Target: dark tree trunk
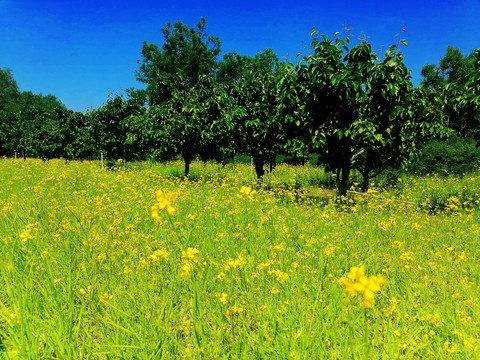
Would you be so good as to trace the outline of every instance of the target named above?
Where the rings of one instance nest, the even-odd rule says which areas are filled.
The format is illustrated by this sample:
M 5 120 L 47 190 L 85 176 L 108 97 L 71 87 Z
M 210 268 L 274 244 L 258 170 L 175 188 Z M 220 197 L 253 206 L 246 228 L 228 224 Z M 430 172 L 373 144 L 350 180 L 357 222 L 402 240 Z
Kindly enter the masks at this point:
M 272 155 L 274 156 L 271 156 L 270 161 L 270 173 L 273 173 L 273 171 L 276 166 L 276 155 Z
M 343 164 L 342 168 L 337 168 L 336 173 L 337 192 L 340 197 L 346 196 L 346 195 L 348 188 L 349 176 L 351 169 L 351 164 Z
M 185 165 L 184 170 L 184 175 L 185 177 L 189 177 L 189 173 L 191 161 L 191 158 L 189 156 L 185 155 L 183 157 Z
M 264 160 L 263 156 L 254 156 L 253 159 L 254 164 L 256 173 L 257 175 L 257 180 L 260 182 L 265 172 L 264 167 Z
M 370 178 L 370 173 L 367 169 L 367 171 L 361 172 L 362 178 L 362 185 L 361 187 L 363 192 L 364 192 L 368 191 Z

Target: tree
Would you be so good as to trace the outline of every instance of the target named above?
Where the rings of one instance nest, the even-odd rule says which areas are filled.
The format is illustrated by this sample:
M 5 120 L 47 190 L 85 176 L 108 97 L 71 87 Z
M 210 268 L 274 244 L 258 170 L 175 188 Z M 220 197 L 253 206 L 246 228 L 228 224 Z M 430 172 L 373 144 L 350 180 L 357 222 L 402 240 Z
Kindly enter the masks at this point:
M 471 85 L 477 72 L 475 63 L 476 64 L 480 58 L 480 49 L 475 50 L 467 57 L 463 56 L 459 49 L 448 47 L 445 56 L 440 59 L 440 64 L 438 67 L 434 65 L 426 65 L 422 70 L 422 75 L 425 77 L 422 83 L 431 93 L 427 95 L 432 105 L 438 109 L 438 113 L 442 115 L 445 126 L 451 129 L 459 136 L 474 136 L 478 129 L 478 124 L 471 120 L 476 114 L 470 111 L 472 103 L 463 99 L 469 92 L 471 96 L 471 88 L 467 83 Z
M 16 150 L 22 152 L 24 156 L 37 156 L 45 159 L 56 155 L 56 150 L 59 146 L 57 139 L 59 128 L 56 124 L 58 121 L 57 117 L 59 112 L 66 110 L 65 106 L 55 96 L 51 95 L 44 96 L 40 94 L 34 94 L 29 91 L 19 93 L 16 105 L 16 109 L 3 119 L 8 122 L 4 128 L 6 140 L 4 145 L 8 150 L 12 152 Z
M 265 172 L 264 165 L 266 161 L 270 162 L 272 169 L 275 162 L 275 158 L 281 148 L 282 140 L 282 127 L 278 115 L 278 100 L 276 74 L 270 71 L 262 72 L 258 72 L 250 71 L 244 75 L 244 78 L 232 87 L 230 94 L 233 100 L 233 107 L 230 115 L 234 130 L 233 134 L 235 141 L 235 147 L 236 151 L 246 154 L 252 157 L 258 180 L 262 178 Z
M 92 139 L 96 145 L 96 151 L 100 151 L 104 152 L 105 156 L 112 159 L 117 159 L 132 160 L 135 156 L 135 152 L 131 144 L 127 141 L 129 129 L 128 124 L 128 120 L 131 116 L 144 113 L 145 109 L 142 102 L 134 98 L 130 99 L 124 100 L 122 96 L 116 96 L 109 99 L 105 105 L 86 114 L 86 120 L 91 127 L 92 133 Z
M 239 54 L 235 52 L 225 54 L 222 61 L 217 64 L 217 70 L 215 74 L 217 81 L 221 83 L 234 83 L 242 80 L 247 73 L 256 73 L 275 70 L 279 64 L 279 60 L 278 57 L 272 49 L 267 49 L 262 52 L 260 52 L 253 57 Z
M 281 89 L 282 112 L 290 123 L 291 132 L 302 139 L 312 151 L 318 151 L 320 160 L 326 165 L 326 170 L 335 173 L 338 193 L 343 196 L 347 193 L 350 170 L 358 168 L 364 178 L 364 190 L 368 185 L 368 179 L 389 165 L 408 159 L 414 148 L 418 129 L 413 118 L 414 109 L 410 108 L 412 86 L 408 70 L 403 65 L 401 53 L 397 52 L 395 46 L 388 49 L 384 59 L 380 61 L 366 41 L 362 41 L 351 49 L 346 45 L 350 43 L 349 37 L 343 40 L 338 38 L 336 33 L 333 41 L 323 34 L 321 39 L 313 38 L 310 54 L 303 57 L 296 67 L 288 66 Z M 312 36 L 318 33 L 313 29 Z
M 13 76 L 10 69 L 0 69 L 0 111 L 7 111 L 12 112 L 17 109 L 16 103 L 17 104 L 20 93 L 19 90 L 18 85 Z
M 228 142 L 229 125 L 225 120 L 224 112 L 228 107 L 227 103 L 229 99 L 222 85 L 217 84 L 212 76 L 200 76 L 197 82 L 193 85 L 189 85 L 182 76 L 178 75 L 164 80 L 163 87 L 168 89 L 171 95 L 169 100 L 164 101 L 162 105 L 152 106 L 145 115 L 140 114 L 130 117 L 129 122 L 131 130 L 129 134 L 128 143 L 138 143 L 153 159 L 168 160 L 178 155 L 183 159 L 185 165 L 184 174 L 188 178 L 190 171 L 190 164 L 197 156 L 204 160 L 213 159 L 220 161 L 232 156 L 232 146 Z
M 261 179 L 265 172 L 264 167 L 265 162 L 269 160 L 271 171 L 275 164 L 275 158 L 281 147 L 281 133 L 282 129 L 277 110 L 278 104 L 277 83 L 280 67 L 278 56 L 270 49 L 266 49 L 253 57 L 240 55 L 236 53 L 228 53 L 223 57 L 223 61 L 218 64 L 216 76 L 217 81 L 224 84 L 228 87 L 232 108 L 227 112 L 232 125 L 232 133 L 235 152 L 251 155 L 255 166 L 257 178 Z
M 440 91 L 448 84 L 455 84 L 459 86 L 464 86 L 472 74 L 475 66 L 475 51 L 468 56 L 464 56 L 459 49 L 448 45 L 445 56 L 440 59 L 439 66 L 428 64 L 423 67 L 420 74 L 423 76 L 422 85 L 426 88 L 432 91 Z
M 480 62 L 480 48 L 474 51 L 473 56 L 475 60 L 474 69 L 466 83 L 461 87 L 451 87 L 446 89 L 449 108 L 452 109 L 451 113 L 455 114 L 457 118 L 461 119 L 462 123 L 467 130 L 468 128 L 468 135 L 472 136 L 476 141 L 478 147 L 480 143 Z
M 191 28 L 179 21 L 173 24 L 169 22 L 162 30 L 164 42 L 161 48 L 154 44 L 143 43 L 142 53 L 143 59 L 139 61 L 140 67 L 136 74 L 137 80 L 147 84 L 147 92 L 150 106 L 159 105 L 172 96 L 168 86 L 164 86 L 170 78 L 174 78 L 178 75 L 190 86 L 194 85 L 201 75 L 211 75 L 214 71 L 216 58 L 220 52 L 220 40 L 214 36 L 208 36 L 206 32 L 207 18 L 202 18 L 195 28 Z
M 93 133 L 93 129 L 89 121 L 89 116 L 87 116 L 81 112 L 68 111 L 62 118 L 62 124 L 63 128 L 62 137 L 62 143 L 63 157 L 66 159 L 74 159 L 82 161 L 86 159 L 98 158 L 97 144 L 95 144 L 95 134 Z
M 353 125 L 354 137 L 354 148 L 358 151 L 352 162 L 353 166 L 361 173 L 363 179 L 362 188 L 365 192 L 368 188 L 370 178 L 377 176 L 387 168 L 404 166 L 418 154 L 420 139 L 436 136 L 441 133 L 440 119 L 430 110 L 428 100 L 425 91 L 421 88 L 414 89 L 411 80 L 410 72 L 403 63 L 403 56 L 397 46 L 393 46 L 386 52 L 383 61 L 374 56 L 376 65 L 367 67 L 358 102 L 359 108 L 358 118 Z

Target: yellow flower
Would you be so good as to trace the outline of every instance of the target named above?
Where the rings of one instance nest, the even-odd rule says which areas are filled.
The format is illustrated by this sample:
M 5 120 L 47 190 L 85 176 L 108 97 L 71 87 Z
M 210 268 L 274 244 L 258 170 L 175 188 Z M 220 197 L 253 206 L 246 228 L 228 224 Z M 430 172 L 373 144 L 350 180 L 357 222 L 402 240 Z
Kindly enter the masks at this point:
M 199 260 L 198 254 L 201 252 L 198 249 L 189 247 L 186 251 L 182 251 L 182 255 L 181 256 L 182 259 L 190 259 L 195 262 L 198 262 Z
M 275 276 L 278 282 L 283 283 L 288 280 L 288 273 L 282 272 L 281 270 L 275 269 L 273 269 L 268 271 L 268 275 L 272 275 Z
M 23 242 L 28 242 L 26 241 L 30 240 L 34 239 L 34 237 L 31 233 L 31 230 L 29 229 L 25 229 L 27 230 L 23 230 L 20 234 L 20 237 Z
M 382 274 L 370 277 L 365 276 L 365 265 L 360 267 L 352 267 L 346 277 L 341 278 L 340 281 L 345 287 L 344 294 L 354 297 L 362 293 L 362 306 L 366 308 L 370 308 L 374 302 L 375 293 L 380 292 L 382 287 L 386 283 L 386 279 Z
M 245 310 L 242 308 L 237 306 L 233 306 L 233 307 L 226 311 L 226 316 L 227 318 L 231 318 L 233 316 L 238 316 Z
M 149 260 L 153 263 L 159 263 L 161 259 L 167 259 L 170 253 L 164 248 L 161 249 L 157 250 L 155 250 L 153 254 L 149 256 Z
M 366 270 L 365 266 L 360 266 L 362 267 L 352 267 L 347 275 L 348 278 L 352 280 L 357 280 L 361 277 L 365 275 L 365 270 Z
M 225 305 L 229 302 L 228 299 L 228 294 L 226 293 L 222 293 L 220 294 L 219 294 L 218 298 L 221 303 Z
M 240 194 L 241 194 L 249 198 L 252 198 L 256 193 L 256 191 L 251 188 L 246 186 L 242 186 L 240 190 Z
M 183 271 L 180 275 L 180 276 L 185 277 L 189 276 L 192 271 L 194 270 L 194 266 L 193 263 L 187 260 L 184 260 L 181 268 Z
M 153 205 L 151 209 L 152 213 L 152 217 L 155 221 L 160 222 L 161 220 L 159 213 L 164 209 L 166 210 L 167 214 L 171 216 L 176 213 L 176 209 L 170 204 L 177 198 L 176 194 L 170 193 L 165 193 L 161 190 L 157 190 L 155 194 L 157 202 Z

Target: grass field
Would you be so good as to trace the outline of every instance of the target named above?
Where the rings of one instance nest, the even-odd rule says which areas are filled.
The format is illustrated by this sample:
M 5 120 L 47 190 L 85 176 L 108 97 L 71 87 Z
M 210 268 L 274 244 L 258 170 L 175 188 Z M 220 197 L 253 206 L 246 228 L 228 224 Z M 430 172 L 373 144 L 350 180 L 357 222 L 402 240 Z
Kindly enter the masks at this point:
M 457 359 L 480 359 L 480 250 L 479 173 L 460 177 L 402 177 L 392 182 L 376 184 L 367 196 L 350 196 L 341 204 L 335 203 L 331 190 L 318 189 L 318 185 L 332 182 L 331 176 L 312 166 L 297 167 L 282 165 L 258 187 L 247 164 L 218 165 L 193 163 L 191 181 L 179 177 L 184 165 L 176 162 L 158 165 L 136 164 L 102 170 L 99 163 L 0 159 L 0 359 Z

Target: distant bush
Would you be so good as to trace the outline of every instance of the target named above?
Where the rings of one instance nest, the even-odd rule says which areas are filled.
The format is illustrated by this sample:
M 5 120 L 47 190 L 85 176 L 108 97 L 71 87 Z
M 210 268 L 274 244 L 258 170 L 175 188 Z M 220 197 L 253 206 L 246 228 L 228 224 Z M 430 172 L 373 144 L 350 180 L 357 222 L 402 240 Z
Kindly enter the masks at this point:
M 431 174 L 447 175 L 450 174 L 460 175 L 472 172 L 478 169 L 480 165 L 480 148 L 477 148 L 474 140 L 470 138 L 453 137 L 445 141 L 434 140 L 427 142 L 424 146 L 422 154 L 412 165 L 410 169 L 414 174 L 422 175 Z

